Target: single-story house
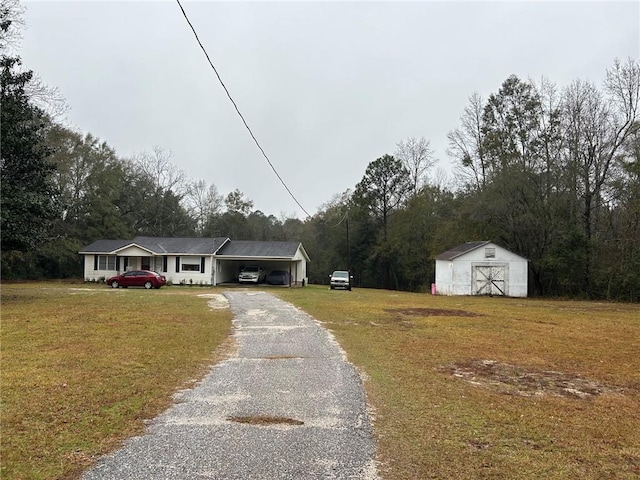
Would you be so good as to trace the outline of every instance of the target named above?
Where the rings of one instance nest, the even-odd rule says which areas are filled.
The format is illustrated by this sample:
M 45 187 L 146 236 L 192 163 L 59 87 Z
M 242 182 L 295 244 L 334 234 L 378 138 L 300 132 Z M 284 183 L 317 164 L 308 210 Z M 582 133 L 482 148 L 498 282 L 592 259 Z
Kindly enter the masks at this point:
M 518 297 L 526 297 L 528 290 L 528 260 L 512 252 L 489 241 L 476 241 L 466 243 L 446 251 L 436 257 L 435 274 L 435 293 L 442 295 L 488 295 Z
M 289 272 L 292 285 L 304 285 L 308 283 L 307 268 L 309 258 L 301 242 L 261 241 L 233 241 L 227 237 L 205 238 L 175 238 L 138 236 L 132 240 L 98 240 L 80 250 L 79 254 L 84 255 L 84 278 L 88 281 L 97 281 L 130 270 L 141 269 L 155 271 L 165 276 L 168 282 L 175 284 L 191 284 L 214 285 L 237 281 L 240 269 L 244 266 L 254 265 L 261 266 L 268 272 L 275 270 L 283 270 Z

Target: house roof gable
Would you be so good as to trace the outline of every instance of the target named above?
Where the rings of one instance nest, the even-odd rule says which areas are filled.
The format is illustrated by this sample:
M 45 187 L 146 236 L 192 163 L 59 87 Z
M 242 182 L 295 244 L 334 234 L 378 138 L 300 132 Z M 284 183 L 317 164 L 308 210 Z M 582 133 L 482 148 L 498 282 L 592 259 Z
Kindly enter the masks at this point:
M 203 238 L 160 237 L 155 237 L 137 236 L 132 242 L 155 253 L 164 255 L 171 254 L 198 255 L 211 255 L 217 252 L 217 250 L 229 240 L 227 237 Z
M 132 241 L 128 240 L 109 240 L 106 239 L 102 240 L 98 240 L 83 248 L 78 252 L 81 254 L 109 254 L 114 253 L 119 250 L 132 244 Z
M 213 255 L 223 245 L 229 240 L 227 237 L 205 238 L 184 238 L 162 237 L 151 237 L 139 236 L 131 240 L 99 240 L 85 247 L 78 252 L 81 254 L 114 254 L 124 249 L 132 246 L 136 246 L 157 255 L 170 255 L 174 254 L 189 255 Z

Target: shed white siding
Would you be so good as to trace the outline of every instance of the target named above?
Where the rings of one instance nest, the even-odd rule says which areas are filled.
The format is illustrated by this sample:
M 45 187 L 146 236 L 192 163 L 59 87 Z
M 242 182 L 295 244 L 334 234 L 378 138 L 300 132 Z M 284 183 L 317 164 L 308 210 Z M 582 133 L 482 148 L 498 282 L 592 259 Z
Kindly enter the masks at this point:
M 436 259 L 436 293 L 442 295 L 503 295 L 513 297 L 526 297 L 528 289 L 528 261 L 524 258 L 497 245 L 487 242 L 467 252 L 449 259 Z

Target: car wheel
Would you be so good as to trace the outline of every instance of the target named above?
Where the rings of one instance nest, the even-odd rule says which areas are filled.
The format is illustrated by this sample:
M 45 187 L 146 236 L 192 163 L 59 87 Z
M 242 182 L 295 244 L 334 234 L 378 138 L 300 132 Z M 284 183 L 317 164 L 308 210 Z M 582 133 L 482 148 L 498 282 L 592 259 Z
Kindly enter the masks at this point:
M 147 281 L 144 285 L 145 289 L 152 289 L 153 287 L 152 283 L 149 281 Z
M 331 291 L 332 290 L 335 288 L 332 284 L 330 287 Z
M 348 289 L 346 290 L 351 291 L 352 290 L 350 286 L 346 288 Z
M 111 282 L 111 287 L 115 289 L 119 287 L 119 283 L 115 280 Z

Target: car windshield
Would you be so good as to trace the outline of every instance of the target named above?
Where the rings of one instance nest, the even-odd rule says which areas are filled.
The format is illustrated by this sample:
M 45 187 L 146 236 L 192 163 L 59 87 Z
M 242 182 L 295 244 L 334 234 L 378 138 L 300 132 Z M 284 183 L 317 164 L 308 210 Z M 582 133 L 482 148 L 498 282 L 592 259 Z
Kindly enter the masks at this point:
M 246 272 L 257 272 L 259 271 L 259 267 L 255 266 L 249 266 L 251 267 L 247 267 L 243 268 L 243 271 Z
M 344 271 L 335 271 L 333 274 L 334 277 L 343 278 L 348 278 L 348 272 Z

